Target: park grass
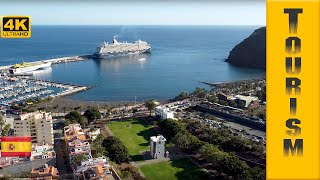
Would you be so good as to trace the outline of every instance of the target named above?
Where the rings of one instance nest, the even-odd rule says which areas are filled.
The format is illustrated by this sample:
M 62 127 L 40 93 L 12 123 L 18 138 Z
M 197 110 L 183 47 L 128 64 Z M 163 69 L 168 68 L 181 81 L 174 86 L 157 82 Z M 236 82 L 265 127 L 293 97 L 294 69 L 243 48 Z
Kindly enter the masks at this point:
M 169 161 L 163 161 L 161 162 L 144 165 L 143 164 L 140 168 L 142 172 L 148 180 L 162 180 L 166 179 L 175 180 L 183 180 L 206 179 L 205 174 L 199 168 L 186 158 L 181 159 Z
M 152 125 L 150 125 L 143 121 L 133 120 L 129 120 L 131 121 L 115 122 L 111 122 L 108 126 L 114 136 L 118 137 L 128 149 L 129 153 L 131 157 L 134 161 L 138 161 L 143 160 L 141 153 L 142 151 L 146 151 L 149 150 L 149 141 L 150 137 L 155 135 L 157 134 Z

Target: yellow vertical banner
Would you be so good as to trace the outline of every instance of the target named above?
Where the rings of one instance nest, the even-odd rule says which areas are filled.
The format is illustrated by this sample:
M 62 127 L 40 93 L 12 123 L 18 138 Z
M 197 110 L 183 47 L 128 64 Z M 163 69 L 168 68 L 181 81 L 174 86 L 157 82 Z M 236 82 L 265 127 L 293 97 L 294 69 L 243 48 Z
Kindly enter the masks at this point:
M 320 0 L 267 0 L 267 104 L 267 179 L 274 180 L 279 180 L 283 179 L 292 180 L 320 180 L 320 175 L 320 95 L 320 37 L 319 25 L 320 23 Z

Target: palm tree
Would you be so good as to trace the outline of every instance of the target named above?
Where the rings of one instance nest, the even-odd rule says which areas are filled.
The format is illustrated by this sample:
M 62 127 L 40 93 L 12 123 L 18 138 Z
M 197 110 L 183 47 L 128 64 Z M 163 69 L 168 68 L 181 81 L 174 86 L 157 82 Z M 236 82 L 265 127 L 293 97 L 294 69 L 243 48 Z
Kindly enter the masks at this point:
M 3 117 L 4 116 L 0 116 L 0 131 L 2 131 L 2 128 L 5 123 L 5 121 Z
M 145 101 L 145 105 L 148 109 L 150 113 L 150 117 L 151 115 L 152 110 L 154 110 L 156 106 L 155 102 L 152 100 L 147 100 L 149 101 Z

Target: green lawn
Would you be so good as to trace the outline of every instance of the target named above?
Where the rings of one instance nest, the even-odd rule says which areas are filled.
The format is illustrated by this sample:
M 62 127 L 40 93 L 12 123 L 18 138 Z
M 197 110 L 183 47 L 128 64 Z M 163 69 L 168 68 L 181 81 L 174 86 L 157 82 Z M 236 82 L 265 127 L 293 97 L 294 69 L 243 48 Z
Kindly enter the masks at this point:
M 133 121 L 117 122 L 113 122 L 109 125 L 108 126 L 111 131 L 112 131 L 113 135 L 119 138 L 124 144 L 128 149 L 129 153 L 134 161 L 138 161 L 143 159 L 140 152 L 143 151 L 149 150 L 149 141 L 150 137 L 155 135 L 157 134 L 151 125 L 149 125 L 142 121 L 132 120 Z
M 205 175 L 204 174 L 206 173 L 201 172 L 200 168 L 199 168 L 187 159 L 185 158 L 181 159 L 172 161 L 165 161 L 152 164 L 144 165 L 143 164 L 140 168 L 142 172 L 145 176 L 147 180 L 162 180 L 166 179 L 175 180 L 187 180 L 202 179 L 206 179 Z

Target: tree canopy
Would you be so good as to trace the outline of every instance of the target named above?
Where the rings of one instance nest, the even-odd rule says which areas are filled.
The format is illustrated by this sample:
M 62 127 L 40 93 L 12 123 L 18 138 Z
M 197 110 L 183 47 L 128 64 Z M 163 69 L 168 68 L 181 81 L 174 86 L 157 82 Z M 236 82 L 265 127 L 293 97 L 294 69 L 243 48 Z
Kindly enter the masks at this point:
M 195 91 L 192 93 L 193 95 L 199 98 L 205 98 L 206 96 L 207 91 L 203 88 L 196 87 Z
M 101 118 L 101 114 L 99 110 L 98 109 L 98 108 L 92 106 L 90 107 L 84 112 L 84 116 L 90 121 L 88 122 L 91 122 L 96 119 L 100 119 Z
M 148 109 L 150 112 L 150 116 L 153 109 L 154 110 L 156 106 L 156 103 L 152 100 L 147 100 L 149 101 L 145 101 L 145 105 Z
M 120 163 L 127 162 L 129 158 L 129 155 L 128 150 L 123 144 L 118 137 L 110 136 L 103 140 L 102 145 L 105 149 L 106 151 L 106 156 L 108 156 L 111 160 L 117 162 L 115 163 Z
M 81 161 L 84 161 L 88 159 L 84 154 L 77 154 L 79 155 L 75 155 L 71 157 L 71 162 L 76 164 L 79 165 L 81 164 Z
M 103 136 L 104 135 L 100 134 L 96 137 L 95 141 L 94 139 L 91 145 L 92 156 L 95 158 L 99 157 L 104 156 L 106 152 L 104 151 L 106 151 L 104 147 L 102 146 L 103 140 L 104 142 Z
M 164 119 L 166 120 L 161 121 L 158 123 L 158 127 L 159 127 L 163 135 L 169 140 L 171 140 L 176 134 L 181 133 L 183 133 L 182 134 L 187 132 L 184 126 L 176 121 L 177 120 L 168 119 Z
M 69 112 L 65 117 L 65 121 L 66 119 L 65 125 L 68 125 L 74 123 L 78 123 L 83 127 L 87 125 L 88 125 L 88 121 L 86 117 L 82 116 L 76 111 L 73 111 Z
M 72 111 L 68 113 L 65 117 L 66 121 L 67 119 L 70 120 L 72 122 L 80 122 L 82 116 L 76 111 Z
M 174 100 L 179 101 L 189 98 L 189 94 L 187 92 L 183 92 L 181 93 L 177 96 L 174 98 Z
M 161 132 L 166 138 L 184 151 L 190 151 L 201 155 L 207 162 L 211 163 L 214 169 L 227 178 L 230 176 L 237 180 L 256 180 L 265 179 L 265 171 L 258 167 L 254 168 L 249 167 L 246 163 L 238 158 L 232 151 L 241 151 L 243 152 L 256 150 L 255 146 L 249 140 L 233 135 L 226 129 L 211 129 L 198 122 L 194 121 L 190 122 L 186 126 L 179 121 L 168 119 L 158 122 L 158 126 Z

